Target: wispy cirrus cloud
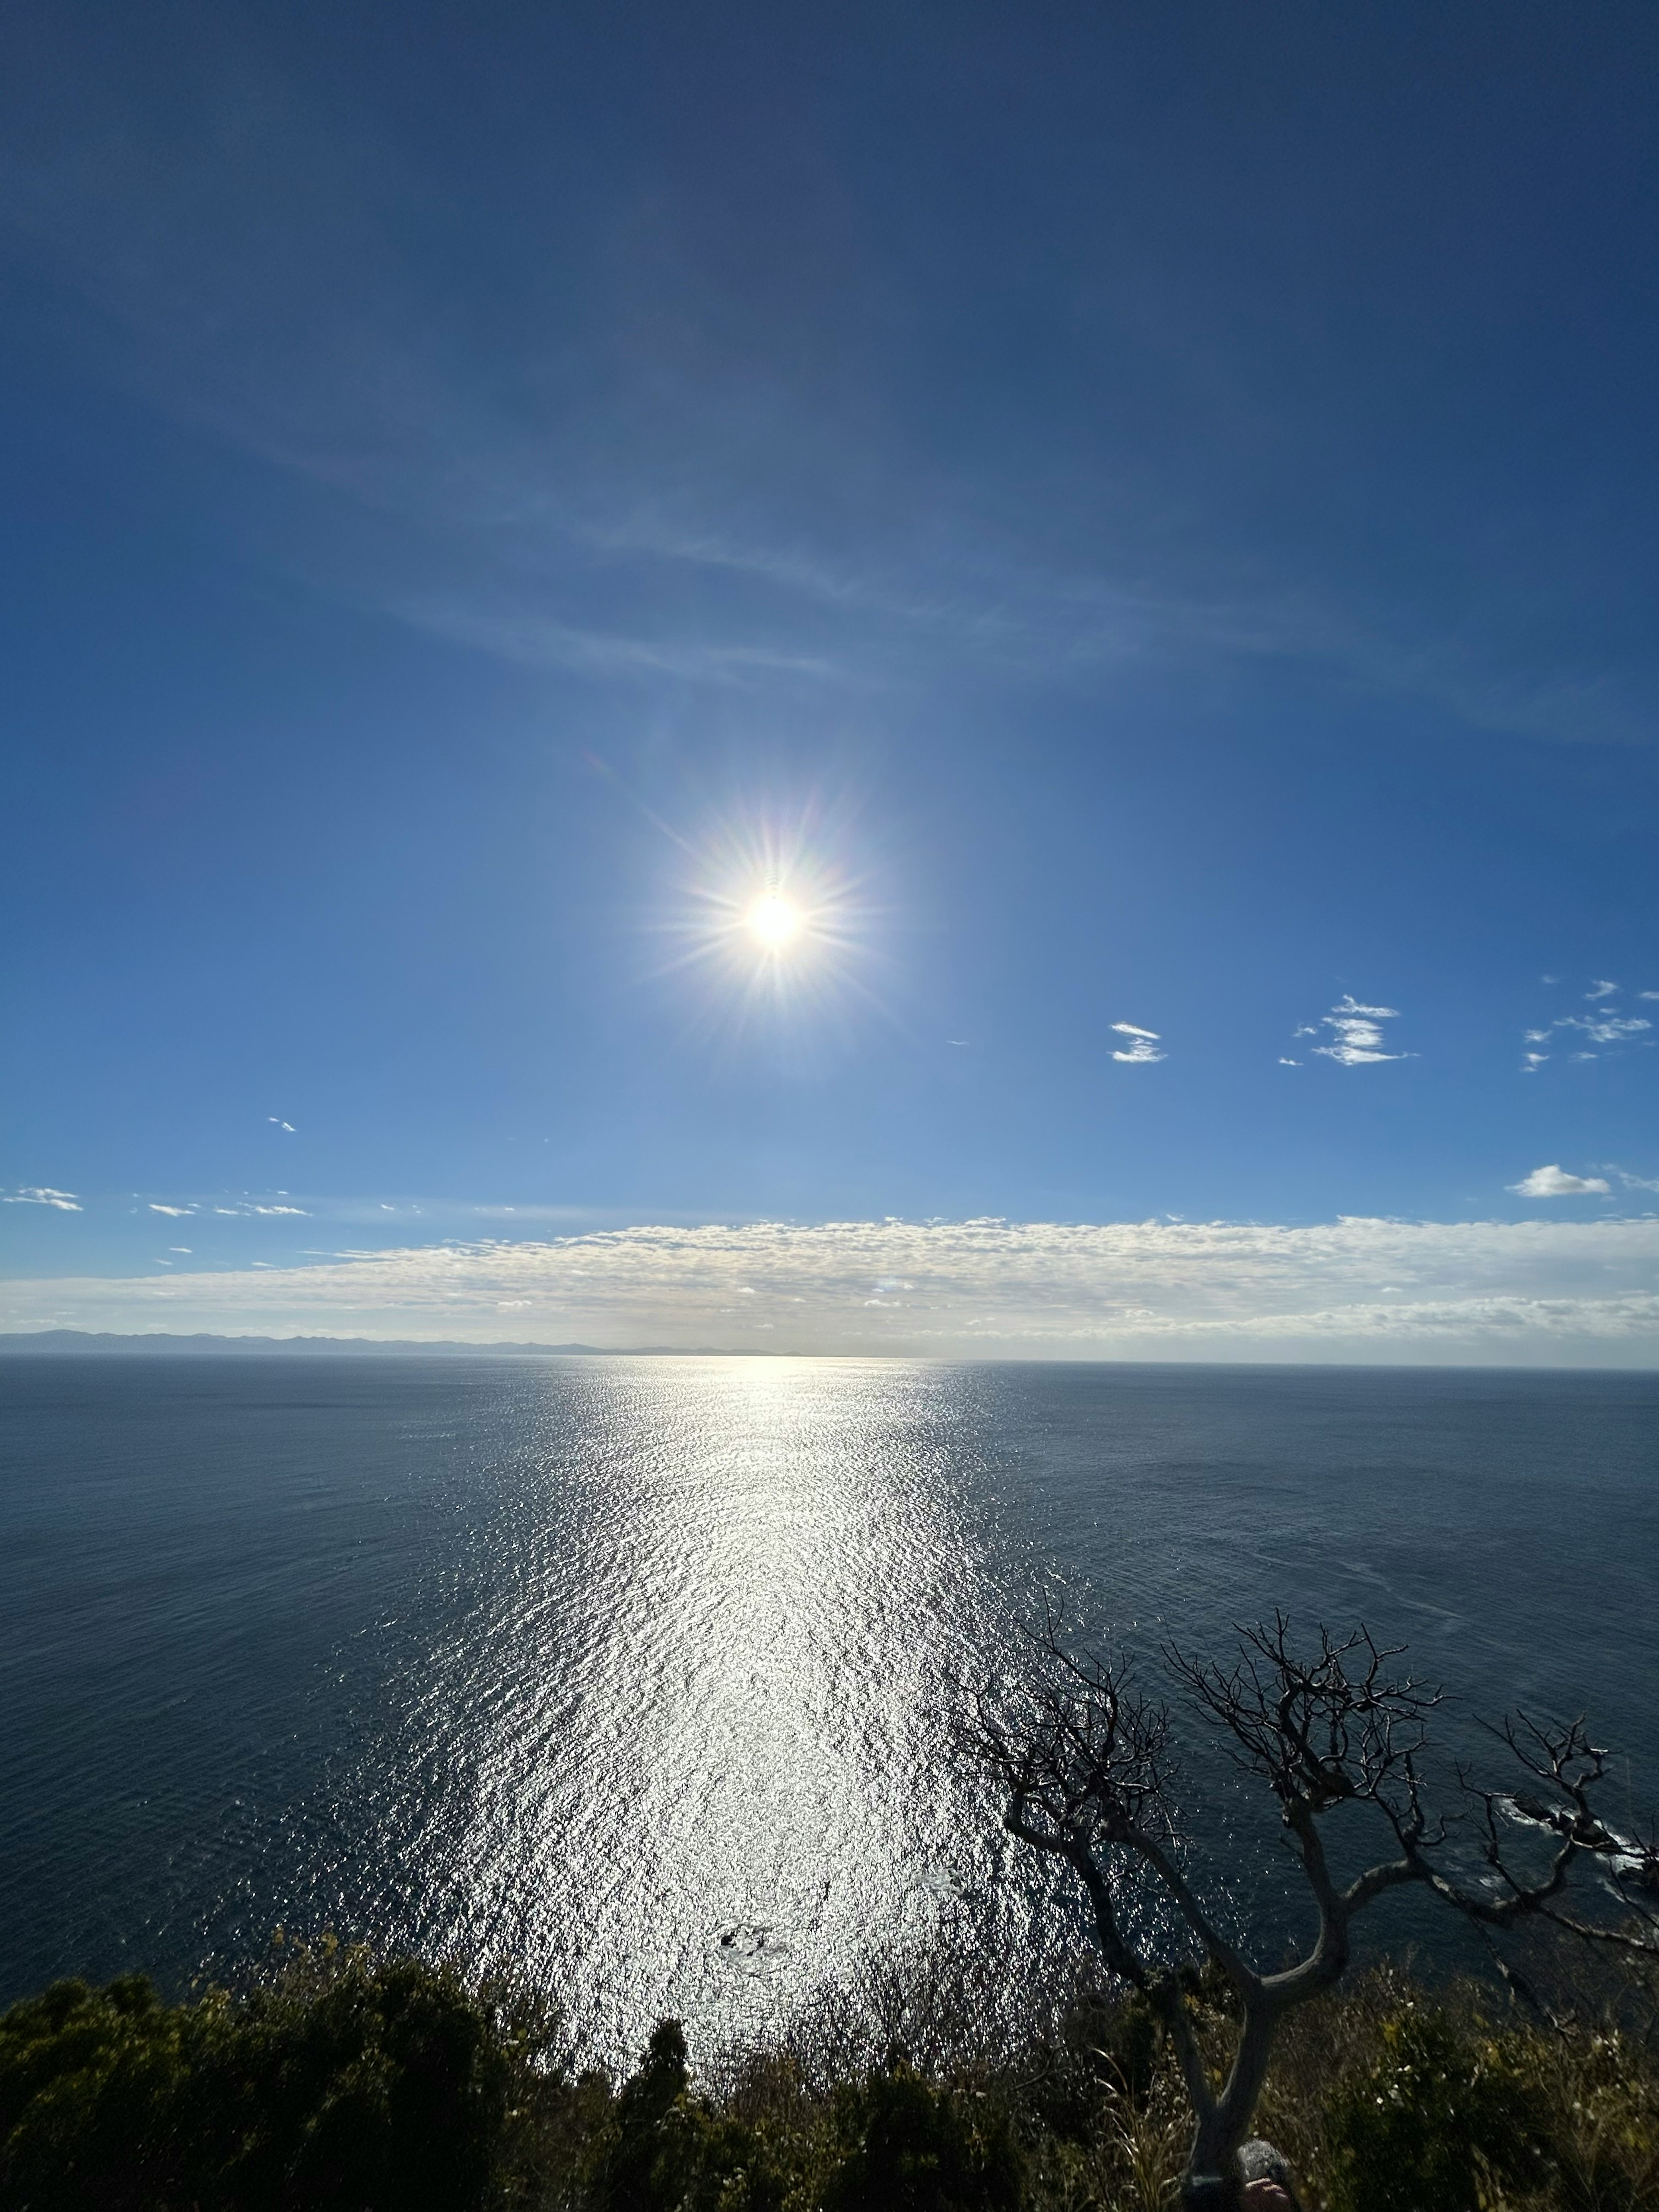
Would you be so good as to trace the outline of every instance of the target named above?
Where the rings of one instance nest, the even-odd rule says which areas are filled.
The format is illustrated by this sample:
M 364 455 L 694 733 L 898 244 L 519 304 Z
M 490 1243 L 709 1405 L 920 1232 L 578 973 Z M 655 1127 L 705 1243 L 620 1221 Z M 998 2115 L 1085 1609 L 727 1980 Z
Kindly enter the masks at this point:
M 1113 1031 L 1130 1038 L 1128 1049 L 1115 1048 L 1112 1056 L 1115 1061 L 1127 1065 L 1151 1065 L 1165 1060 L 1168 1054 L 1159 1048 L 1161 1040 L 1158 1033 L 1126 1021 L 1117 1021 L 1111 1025 Z
M 81 1212 L 84 1209 L 76 1194 L 48 1187 L 21 1187 L 11 1192 L 0 1194 L 0 1203 L 36 1205 L 64 1212 Z
M 24 1326 L 44 1310 L 86 1328 L 354 1334 L 492 1341 L 510 1311 L 514 1337 L 543 1341 L 896 1355 L 1528 1360 L 1659 1363 L 1659 1218 L 1421 1223 L 1354 1217 L 1310 1226 L 1253 1223 L 849 1222 L 637 1227 L 520 1243 L 493 1240 L 349 1252 L 314 1264 L 109 1280 L 63 1279 L 0 1286 L 0 1326 Z
M 1527 1030 L 1523 1036 L 1522 1072 L 1535 1073 L 1553 1056 L 1548 1048 L 1559 1042 L 1583 1041 L 1569 1056 L 1572 1060 L 1588 1060 L 1599 1056 L 1596 1048 L 1617 1048 L 1636 1041 L 1647 1042 L 1655 1024 L 1649 1018 L 1620 1013 L 1612 1003 L 1622 987 L 1608 979 L 1595 980 L 1584 994 L 1593 1011 L 1558 1017 L 1545 1025 Z M 1659 993 L 1640 992 L 1642 999 L 1659 998 Z
M 214 1203 L 210 1210 L 215 1217 L 229 1219 L 282 1217 L 310 1218 L 312 1209 L 287 1202 L 263 1202 L 247 1199 L 228 1204 Z M 181 1208 L 155 1206 L 151 1210 L 166 1212 L 198 1212 L 199 1207 Z
M 1624 1188 L 1659 1192 L 1659 1177 L 1646 1177 L 1637 1175 L 1616 1164 L 1606 1164 L 1605 1172 L 1614 1176 Z
M 1354 572 L 1294 561 L 1264 574 L 1259 543 L 1199 501 L 1188 528 L 1172 534 L 1164 494 L 1138 490 L 1143 457 L 1130 449 L 1066 465 L 1099 467 L 1123 527 L 1084 537 L 980 471 L 951 477 L 875 426 L 899 410 L 854 404 L 823 361 L 882 356 L 881 326 L 858 319 L 885 287 L 819 287 L 822 342 L 757 352 L 755 316 L 732 304 L 729 237 L 698 230 L 696 191 L 624 190 L 635 216 L 609 236 L 603 283 L 561 287 L 555 320 L 524 330 L 522 352 L 465 346 L 409 240 L 408 210 L 457 211 L 442 159 L 422 139 L 400 142 L 386 115 L 351 122 L 263 47 L 254 60 L 230 20 L 190 17 L 191 28 L 114 29 L 90 58 L 70 22 L 35 33 L 33 66 L 76 88 L 56 128 L 39 121 L 27 71 L 5 100 L 0 223 L 65 296 L 85 300 L 100 371 L 314 486 L 359 521 L 293 557 L 331 587 L 506 658 L 610 676 L 732 684 L 874 678 L 939 653 L 1079 672 L 1171 653 L 1319 657 L 1376 686 L 1437 699 L 1478 726 L 1569 740 L 1648 741 L 1652 705 L 1645 682 L 1569 651 L 1517 655 L 1496 592 L 1484 623 L 1377 592 Z M 543 257 L 586 262 L 579 219 L 559 195 L 514 216 L 534 245 L 516 296 L 533 301 Z M 1198 389 L 1223 400 L 1214 428 L 1267 403 L 1250 368 L 1206 349 Z M 790 263 L 808 267 L 817 224 L 841 237 L 840 200 L 788 225 Z M 128 40 L 150 65 L 161 52 L 179 98 L 159 112 Z M 1139 336 L 1158 374 L 1191 374 L 1152 319 Z M 755 241 L 755 276 L 763 286 L 771 233 Z M 395 559 L 382 543 L 388 519 L 404 544 Z

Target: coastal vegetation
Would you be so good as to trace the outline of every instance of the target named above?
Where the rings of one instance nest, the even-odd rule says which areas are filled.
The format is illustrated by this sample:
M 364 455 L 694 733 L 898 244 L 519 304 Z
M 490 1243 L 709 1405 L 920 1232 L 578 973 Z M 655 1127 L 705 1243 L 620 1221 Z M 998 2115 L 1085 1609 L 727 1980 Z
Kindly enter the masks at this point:
M 453 1970 L 325 1944 L 276 1966 L 246 1990 L 165 2004 L 137 1977 L 99 1989 L 62 1983 L 0 2017 L 0 2200 L 10 2212 L 1167 2212 L 1177 2197 L 1192 2126 L 1180 2059 L 1144 1997 L 1079 1989 L 1053 2018 L 976 2050 L 936 1979 L 900 2007 L 915 2039 L 875 2051 L 830 2008 L 763 2046 L 714 2053 L 694 2069 L 678 2026 L 665 2021 L 622 2078 L 579 2060 L 557 2012 L 500 1984 L 469 1982 Z M 1638 1989 L 1620 2007 L 1528 2019 L 1492 1986 L 1425 1987 L 1384 1965 L 1298 2009 L 1276 2042 L 1258 2107 L 1258 2123 L 1290 2160 L 1304 2205 L 1332 2212 L 1655 2212 L 1659 2206 L 1659 2046 Z M 1219 2065 L 1238 2030 L 1237 2004 L 1222 1977 L 1190 1986 L 1187 2016 L 1206 2062 Z

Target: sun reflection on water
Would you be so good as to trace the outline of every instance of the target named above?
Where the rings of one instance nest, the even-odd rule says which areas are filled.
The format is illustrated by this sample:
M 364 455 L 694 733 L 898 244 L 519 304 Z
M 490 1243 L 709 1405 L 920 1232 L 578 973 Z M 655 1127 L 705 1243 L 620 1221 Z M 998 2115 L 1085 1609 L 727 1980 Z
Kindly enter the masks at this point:
M 945 1687 L 996 1609 L 945 1478 L 963 1462 L 962 1392 L 945 1401 L 922 1368 L 781 1360 L 620 1363 L 576 1377 L 581 1419 L 550 1428 L 537 1474 L 509 1514 L 490 1630 L 453 1651 L 428 1717 L 433 1741 L 465 1745 L 465 1772 L 448 1776 L 449 1810 L 422 1848 L 433 1911 L 554 1986 L 580 1985 L 600 2032 L 627 2045 L 665 2010 L 723 2033 L 779 2018 L 823 1977 L 848 1970 L 870 1944 L 925 1931 L 945 1901 L 982 1880 L 990 1820 L 971 1780 L 939 1754 Z

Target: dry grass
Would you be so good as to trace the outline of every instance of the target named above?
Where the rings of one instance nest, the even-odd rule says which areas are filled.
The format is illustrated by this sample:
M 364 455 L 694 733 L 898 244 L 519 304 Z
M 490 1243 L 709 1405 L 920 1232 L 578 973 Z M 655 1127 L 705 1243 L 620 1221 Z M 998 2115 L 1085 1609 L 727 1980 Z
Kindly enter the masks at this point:
M 1503 2179 L 1502 2145 L 1490 2156 L 1475 2143 L 1468 2162 L 1471 2212 L 1659 2212 L 1659 2039 L 1637 2019 L 1617 2026 L 1605 2012 L 1553 2027 L 1517 2016 L 1502 1993 L 1469 1984 L 1429 1993 L 1403 1969 L 1385 1964 L 1286 2021 L 1255 2124 L 1289 2158 L 1310 2212 L 1367 2212 L 1369 2177 L 1345 2172 L 1339 2130 L 1344 2095 L 1352 2085 L 1386 2081 L 1392 2030 L 1406 2018 L 1433 2018 L 1479 2071 L 1498 2069 L 1525 2110 L 1530 2178 L 1523 2187 Z M 855 2005 L 846 1996 L 799 2023 L 782 2050 L 726 2063 L 719 2102 L 794 2151 L 799 2172 L 823 2170 L 811 2149 L 837 2082 L 881 2062 L 878 2033 L 924 2027 L 926 2050 L 908 2052 L 946 2095 L 996 2100 L 1011 2113 L 1025 2154 L 1024 2202 L 1034 2212 L 1166 2212 L 1176 2203 L 1192 2120 L 1174 2059 L 1142 2021 L 1144 2047 L 1126 2029 L 1134 2014 L 1080 1986 L 1022 2036 L 1004 2018 L 978 2049 L 963 2018 L 953 2021 L 935 1973 L 902 2002 L 895 1978 L 875 2025 L 854 2033 Z M 1202 2014 L 1205 2045 L 1218 2073 L 1231 2048 L 1231 2024 L 1218 2004 Z M 790 2212 L 809 2212 L 809 2195 L 793 2195 Z M 1416 2212 L 1456 2212 L 1453 2204 L 1422 2203 Z M 826 2044 L 813 2040 L 818 2027 L 832 2028 Z M 1423 2130 L 1439 2124 L 1425 2105 Z

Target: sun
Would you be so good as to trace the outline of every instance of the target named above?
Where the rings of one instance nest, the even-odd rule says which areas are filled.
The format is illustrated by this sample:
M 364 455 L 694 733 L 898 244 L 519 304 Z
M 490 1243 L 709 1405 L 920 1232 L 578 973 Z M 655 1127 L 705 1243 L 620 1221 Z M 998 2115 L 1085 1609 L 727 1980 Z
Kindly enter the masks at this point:
M 706 1011 L 711 1022 L 721 1005 L 739 1024 L 751 1014 L 784 1020 L 799 1041 L 820 1017 L 848 1015 L 852 997 L 870 995 L 862 973 L 872 952 L 872 912 L 859 897 L 862 879 L 851 874 L 836 849 L 841 836 L 811 816 L 791 825 L 756 815 L 710 823 L 701 849 L 685 842 L 696 872 L 684 884 L 689 902 L 659 926 L 680 941 L 659 972 L 704 967 L 719 992 Z
M 769 890 L 751 902 L 744 916 L 745 926 L 753 936 L 769 951 L 781 951 L 799 934 L 805 920 L 801 911 L 776 889 Z

